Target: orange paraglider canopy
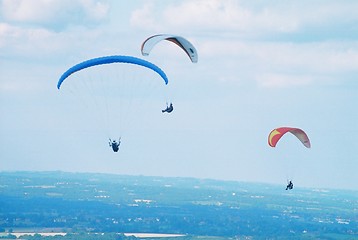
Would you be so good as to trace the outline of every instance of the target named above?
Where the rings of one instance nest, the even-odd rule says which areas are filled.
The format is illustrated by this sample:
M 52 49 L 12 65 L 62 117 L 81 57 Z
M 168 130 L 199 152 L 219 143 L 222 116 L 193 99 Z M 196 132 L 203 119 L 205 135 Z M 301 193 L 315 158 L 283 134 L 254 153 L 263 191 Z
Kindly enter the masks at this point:
M 302 130 L 298 128 L 286 127 L 279 127 L 281 128 L 277 128 L 271 131 L 268 137 L 268 143 L 271 147 L 275 147 L 277 143 L 281 138 L 282 136 L 288 132 L 292 133 L 294 135 L 302 142 L 305 147 L 310 148 L 311 146 L 310 141 L 306 133 Z

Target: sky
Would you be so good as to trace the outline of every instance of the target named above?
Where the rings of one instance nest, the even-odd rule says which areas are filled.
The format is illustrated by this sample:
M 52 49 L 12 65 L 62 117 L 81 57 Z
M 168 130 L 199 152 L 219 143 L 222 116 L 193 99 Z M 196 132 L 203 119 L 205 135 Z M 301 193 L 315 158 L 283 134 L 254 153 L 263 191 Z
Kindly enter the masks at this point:
M 358 14 L 358 2 L 354 0 L 281 1 L 197 0 L 174 1 L 144 0 L 119 1 L 107 0 L 0 0 L 0 171 L 47 171 L 94 172 L 136 175 L 204 178 L 285 185 L 289 177 L 297 187 L 354 189 L 358 191 L 358 142 L 356 138 L 358 131 Z M 71 66 L 88 59 L 108 55 L 130 55 L 153 62 L 165 71 L 169 79 L 170 93 L 175 110 L 170 114 L 139 111 L 131 116 L 134 125 L 126 136 L 122 136 L 121 151 L 114 154 L 109 147 L 107 137 L 103 132 L 103 123 L 93 119 L 102 113 L 83 107 L 56 88 L 58 77 Z M 140 45 L 149 36 L 162 33 L 184 36 L 196 47 L 199 57 L 198 63 L 192 63 L 182 50 L 170 42 L 159 42 L 148 57 L 141 56 Z M 267 137 L 271 130 L 280 126 L 299 127 L 308 134 L 312 147 L 307 149 L 292 135 L 286 134 L 274 149 L 268 146 Z M 113 112 L 121 106 L 111 106 Z

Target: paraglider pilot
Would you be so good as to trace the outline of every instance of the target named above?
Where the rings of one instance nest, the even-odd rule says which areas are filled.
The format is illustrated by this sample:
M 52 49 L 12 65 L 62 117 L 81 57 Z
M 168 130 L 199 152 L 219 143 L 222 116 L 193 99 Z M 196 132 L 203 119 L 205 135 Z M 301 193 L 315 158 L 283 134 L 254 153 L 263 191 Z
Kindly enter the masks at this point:
M 112 147 L 112 148 L 114 152 L 118 152 L 119 151 L 119 147 L 121 143 L 120 139 L 121 139 L 120 137 L 118 142 L 115 140 L 112 141 L 109 137 L 109 146 Z
M 291 189 L 289 190 L 293 189 L 293 184 L 291 180 L 290 180 L 287 186 L 286 185 L 286 190 Z
M 171 113 L 173 110 L 173 105 L 174 104 L 170 103 L 169 107 L 167 103 L 167 106 L 165 110 L 162 110 L 162 113 L 166 112 Z

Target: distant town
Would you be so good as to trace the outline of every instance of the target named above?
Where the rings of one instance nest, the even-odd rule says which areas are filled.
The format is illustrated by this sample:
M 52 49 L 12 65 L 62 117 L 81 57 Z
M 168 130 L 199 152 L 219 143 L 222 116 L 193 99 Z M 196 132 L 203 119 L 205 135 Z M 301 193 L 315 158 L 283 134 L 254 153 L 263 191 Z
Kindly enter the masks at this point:
M 0 172 L 0 239 L 153 239 L 204 239 L 242 239 L 271 238 L 278 239 L 352 239 L 358 236 L 358 191 L 296 188 L 287 192 L 283 186 L 189 178 L 174 178 L 81 173 L 51 172 Z

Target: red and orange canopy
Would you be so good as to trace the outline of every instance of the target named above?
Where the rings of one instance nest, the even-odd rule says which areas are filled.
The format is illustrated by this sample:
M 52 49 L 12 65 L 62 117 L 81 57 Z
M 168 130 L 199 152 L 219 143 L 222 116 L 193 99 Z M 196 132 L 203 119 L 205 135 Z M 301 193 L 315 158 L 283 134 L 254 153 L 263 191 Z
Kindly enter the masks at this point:
M 294 135 L 302 142 L 305 147 L 310 148 L 311 146 L 310 141 L 306 133 L 302 130 L 298 128 L 286 127 L 279 127 L 281 128 L 277 128 L 271 131 L 268 137 L 268 143 L 271 147 L 275 147 L 277 143 L 281 138 L 282 136 L 288 132 L 292 133 Z

